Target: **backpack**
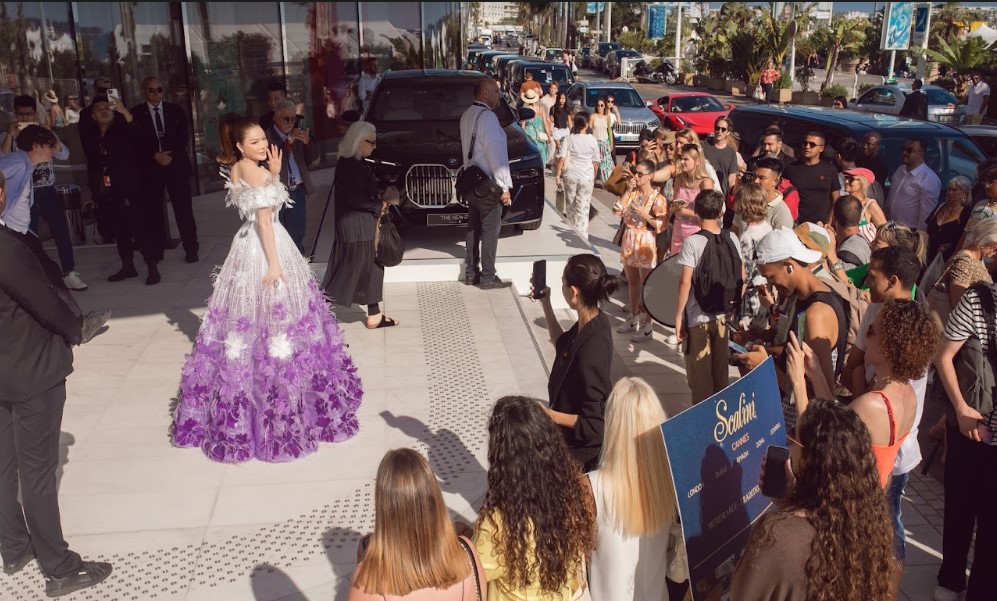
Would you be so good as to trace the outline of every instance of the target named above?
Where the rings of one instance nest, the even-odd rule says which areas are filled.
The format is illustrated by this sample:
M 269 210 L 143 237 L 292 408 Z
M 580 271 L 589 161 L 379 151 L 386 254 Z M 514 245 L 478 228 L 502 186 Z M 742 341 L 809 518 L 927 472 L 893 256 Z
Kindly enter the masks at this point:
M 742 263 L 737 247 L 728 230 L 722 230 L 719 235 L 702 229 L 695 235 L 701 235 L 707 239 L 706 247 L 693 273 L 692 288 L 697 302 L 704 313 L 713 314 L 728 314 L 736 311 L 740 303 L 741 291 L 744 283 L 742 277 Z
M 821 278 L 822 282 L 826 283 L 835 293 L 843 299 L 846 305 L 845 312 L 848 323 L 845 351 L 845 356 L 849 353 L 857 338 L 859 329 L 868 306 L 869 301 L 864 292 L 853 286 L 832 278 L 825 279 Z

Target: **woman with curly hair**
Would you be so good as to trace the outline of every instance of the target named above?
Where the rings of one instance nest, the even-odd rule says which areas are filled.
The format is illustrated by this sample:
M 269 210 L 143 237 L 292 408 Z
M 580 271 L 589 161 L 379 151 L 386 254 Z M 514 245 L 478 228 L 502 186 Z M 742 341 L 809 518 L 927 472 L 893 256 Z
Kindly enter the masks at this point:
M 456 534 L 435 475 L 425 459 L 417 451 L 402 448 L 389 451 L 381 460 L 375 483 L 375 524 L 373 533 L 362 540 L 348 601 L 382 601 L 386 596 L 413 601 L 479 601 L 484 598 L 484 573 L 473 545 L 469 540 Z
M 556 425 L 545 413 L 539 400 L 509 395 L 497 401 L 489 421 L 488 470 L 488 489 L 475 528 L 474 542 L 483 565 L 488 586 L 488 601 L 523 601 L 528 600 L 567 601 L 586 585 L 585 568 L 589 553 L 595 546 L 595 513 L 590 493 L 576 462 L 572 458 Z
M 880 487 L 874 456 L 869 452 L 870 433 L 857 412 L 833 400 L 815 400 L 797 422 L 797 441 L 792 440 L 791 459 L 786 466 L 788 482 L 785 497 L 777 502 L 778 509 L 765 515 L 754 529 L 733 579 L 730 599 L 780 601 L 888 601 L 894 598 L 896 588 L 891 579 L 897 570 L 891 547 L 892 536 L 886 500 Z
M 883 305 L 866 334 L 865 362 L 874 367 L 876 375 L 871 390 L 857 397 L 849 406 L 868 427 L 871 438 L 871 449 L 876 461 L 882 487 L 887 486 L 900 446 L 915 424 L 917 401 L 911 381 L 923 377 L 938 347 L 941 335 L 939 325 L 922 304 L 910 299 L 893 299 Z M 813 382 L 815 396 L 824 399 L 835 399 L 833 392 L 829 390 L 819 364 L 812 359 L 812 353 L 805 344 L 802 348 L 792 333 L 788 347 L 788 374 L 792 383 L 799 415 L 808 410 L 807 377 Z
M 590 578 L 593 598 L 597 600 L 629 601 L 668 599 L 665 577 L 670 572 L 669 567 L 676 564 L 685 565 L 684 553 L 674 547 L 683 538 L 678 524 L 674 488 L 659 425 L 668 418 L 655 392 L 642 378 L 624 377 L 616 384 L 606 404 L 606 437 L 598 469 L 588 474 L 597 509 L 598 544 L 592 555 Z M 682 574 L 676 581 L 684 581 L 688 575 Z

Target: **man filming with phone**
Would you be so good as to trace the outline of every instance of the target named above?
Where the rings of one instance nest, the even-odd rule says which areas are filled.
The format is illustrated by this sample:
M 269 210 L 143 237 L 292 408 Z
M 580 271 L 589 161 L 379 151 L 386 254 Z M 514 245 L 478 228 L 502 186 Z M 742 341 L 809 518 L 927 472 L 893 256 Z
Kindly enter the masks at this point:
M 304 253 L 304 240 L 306 228 L 306 208 L 307 196 L 314 188 L 307 166 L 315 159 L 317 148 L 310 142 L 310 131 L 304 127 L 303 116 L 296 115 L 296 106 L 293 101 L 285 98 L 274 103 L 273 125 L 265 131 L 269 144 L 277 146 L 283 150 L 280 180 L 287 188 L 293 204 L 280 210 L 279 218 L 300 251 Z

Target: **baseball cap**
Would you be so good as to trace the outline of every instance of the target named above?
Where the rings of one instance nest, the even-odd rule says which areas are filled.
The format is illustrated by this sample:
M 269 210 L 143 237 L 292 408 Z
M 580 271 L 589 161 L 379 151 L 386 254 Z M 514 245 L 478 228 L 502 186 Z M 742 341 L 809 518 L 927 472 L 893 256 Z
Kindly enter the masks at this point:
M 866 180 L 869 185 L 873 184 L 876 181 L 874 173 L 870 170 L 866 168 L 854 168 L 843 171 L 844 175 L 854 176 L 858 176 L 862 177 Z
M 822 255 L 819 251 L 808 249 L 793 230 L 786 228 L 781 228 L 771 232 L 762 238 L 756 246 L 756 263 L 760 265 L 780 262 L 791 258 L 808 265 L 816 263 L 822 259 Z
M 826 256 L 830 246 L 830 235 L 826 228 L 812 222 L 802 223 L 793 230 L 804 246 L 814 251 L 821 253 L 822 258 Z
M 114 87 L 109 77 L 101 76 L 94 79 L 94 88 L 100 88 L 109 89 Z

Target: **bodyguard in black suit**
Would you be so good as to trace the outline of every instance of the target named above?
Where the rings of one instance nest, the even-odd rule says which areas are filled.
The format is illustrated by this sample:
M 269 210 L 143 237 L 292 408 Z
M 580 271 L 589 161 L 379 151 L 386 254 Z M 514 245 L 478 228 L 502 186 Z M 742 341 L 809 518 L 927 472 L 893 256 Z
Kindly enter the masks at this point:
M 905 116 L 923 120 L 927 120 L 929 104 L 926 94 L 921 89 L 923 85 L 922 80 L 916 79 L 912 84 L 912 92 L 904 99 L 904 103 L 899 114 Z
M 97 584 L 111 573 L 111 564 L 86 561 L 69 549 L 61 528 L 56 475 L 59 458 L 59 442 L 63 410 L 66 400 L 65 378 L 74 370 L 71 346 L 83 342 L 85 321 L 57 292 L 60 283 L 49 276 L 21 235 L 0 223 L 0 553 L 5 574 L 15 574 L 36 557 L 46 578 L 46 591 L 49 596 L 61 595 Z M 19 489 L 23 505 L 18 500 Z
M 188 263 L 198 262 L 198 244 L 189 183 L 192 167 L 187 152 L 187 145 L 189 133 L 187 117 L 179 105 L 163 101 L 163 87 L 158 78 L 149 76 L 143 80 L 142 90 L 147 102 L 134 106 L 131 110 L 139 154 L 140 168 L 144 182 L 144 194 L 149 202 L 157 206 L 162 205 L 164 188 L 169 194 Z M 160 216 L 158 226 L 153 234 L 154 244 L 150 245 L 157 247 L 160 260 L 166 244 L 166 225 Z

